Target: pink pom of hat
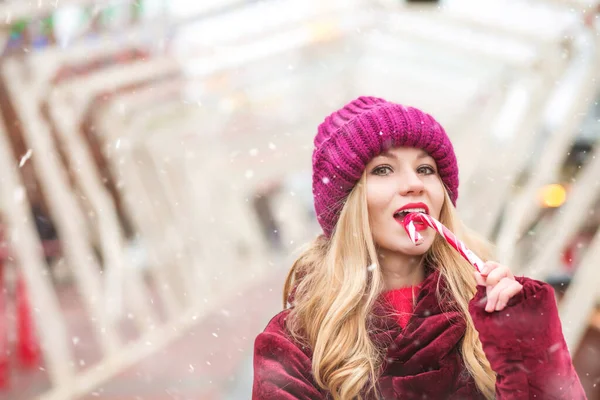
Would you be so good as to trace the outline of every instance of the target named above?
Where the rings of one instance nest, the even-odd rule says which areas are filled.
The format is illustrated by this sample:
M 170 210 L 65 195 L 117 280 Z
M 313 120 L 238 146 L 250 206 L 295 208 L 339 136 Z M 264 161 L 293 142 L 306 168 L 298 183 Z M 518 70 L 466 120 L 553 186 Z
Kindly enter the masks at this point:
M 389 148 L 404 146 L 423 149 L 435 159 L 439 174 L 455 206 L 458 195 L 458 165 L 452 144 L 443 127 L 431 116 L 415 108 L 393 103 L 380 98 L 370 97 L 359 97 L 326 118 L 320 126 L 314 140 L 313 163 L 313 189 L 314 205 L 318 220 L 326 236 L 331 236 L 346 198 L 360 178 L 369 161 Z

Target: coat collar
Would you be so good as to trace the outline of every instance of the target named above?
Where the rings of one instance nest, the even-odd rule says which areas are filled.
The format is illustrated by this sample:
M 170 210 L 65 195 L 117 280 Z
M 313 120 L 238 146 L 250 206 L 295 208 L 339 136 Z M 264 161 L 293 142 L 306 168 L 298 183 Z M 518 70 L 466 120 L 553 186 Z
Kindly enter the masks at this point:
M 437 269 L 430 269 L 422 285 L 417 297 L 414 312 L 404 330 L 399 326 L 390 306 L 381 299 L 376 304 L 371 315 L 370 330 L 372 339 L 377 345 L 388 349 L 387 359 L 391 359 L 407 361 L 417 354 L 424 355 L 432 352 L 441 357 L 451 351 L 464 335 L 466 324 L 460 312 L 451 308 L 452 301 L 445 281 Z
M 379 301 L 374 308 L 370 324 L 371 339 L 387 352 L 382 367 L 381 385 L 398 388 L 420 388 L 426 391 L 433 384 L 432 377 L 435 381 L 434 387 L 442 393 L 452 392 L 458 378 L 457 374 L 464 369 L 459 347 L 465 332 L 466 323 L 460 312 L 452 309 L 449 292 L 445 281 L 437 269 L 431 269 L 428 273 L 418 294 L 414 312 L 404 330 L 399 326 L 393 312 L 385 302 Z

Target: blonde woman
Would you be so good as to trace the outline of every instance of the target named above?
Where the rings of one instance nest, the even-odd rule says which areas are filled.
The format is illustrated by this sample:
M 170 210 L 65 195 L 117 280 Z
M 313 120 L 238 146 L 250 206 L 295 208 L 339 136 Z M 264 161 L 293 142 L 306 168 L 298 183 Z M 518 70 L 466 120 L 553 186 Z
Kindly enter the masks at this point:
M 323 231 L 293 265 L 284 286 L 284 311 L 275 316 L 255 341 L 253 399 L 585 399 L 585 395 L 575 371 L 563 337 L 552 288 L 544 283 L 526 278 L 515 278 L 508 267 L 488 261 L 481 275 L 430 228 L 417 226 L 425 242 L 415 247 L 402 226 L 403 217 L 412 210 L 428 213 L 451 229 L 482 257 L 490 259 L 486 245 L 464 228 L 456 216 L 455 205 L 458 194 L 458 169 L 453 147 L 443 128 L 430 116 L 417 109 L 370 97 L 360 97 L 327 117 L 318 129 L 313 156 L 313 194 L 317 217 Z

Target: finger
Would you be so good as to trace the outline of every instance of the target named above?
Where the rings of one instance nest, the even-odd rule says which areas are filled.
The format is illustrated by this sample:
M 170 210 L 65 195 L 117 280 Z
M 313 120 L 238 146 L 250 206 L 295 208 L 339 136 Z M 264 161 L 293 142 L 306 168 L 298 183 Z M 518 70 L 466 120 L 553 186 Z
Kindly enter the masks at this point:
M 492 261 L 487 261 L 481 271 L 481 274 L 485 277 L 487 277 L 491 271 L 499 267 L 500 265 L 499 263 Z
M 512 281 L 509 286 L 504 289 L 498 296 L 498 300 L 496 304 L 495 311 L 499 311 L 503 310 L 506 306 L 509 300 L 521 291 L 523 287 L 520 283 L 516 281 Z
M 504 278 L 494 286 L 488 286 L 487 293 L 487 303 L 485 308 L 487 312 L 491 312 L 495 310 L 500 293 L 505 289 L 510 286 L 513 281 L 508 278 Z
M 479 273 L 480 272 L 474 271 L 475 281 L 476 279 L 476 284 L 480 286 L 486 286 L 486 282 L 485 278 Z
M 508 267 L 500 265 L 494 269 L 490 272 L 486 278 L 486 284 L 489 286 L 494 286 L 500 282 L 504 278 L 509 278 L 514 280 L 512 273 Z

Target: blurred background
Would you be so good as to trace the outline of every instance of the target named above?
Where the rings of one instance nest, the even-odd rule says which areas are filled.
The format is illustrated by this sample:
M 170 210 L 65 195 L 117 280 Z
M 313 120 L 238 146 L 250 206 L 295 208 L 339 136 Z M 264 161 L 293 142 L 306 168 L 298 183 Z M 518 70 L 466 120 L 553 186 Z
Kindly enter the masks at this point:
M 0 349 L 0 399 L 250 399 L 253 340 L 280 308 L 283 279 L 300 247 L 319 233 L 312 205 L 310 162 L 313 136 L 324 117 L 358 95 L 373 95 L 420 108 L 435 116 L 448 130 L 459 157 L 461 186 L 458 207 L 464 222 L 498 245 L 498 260 L 511 266 L 515 272 L 550 282 L 555 287 L 565 336 L 589 399 L 600 399 L 600 146 L 600 2 L 596 0 L 451 0 L 441 1 L 349 0 L 0 0 Z

